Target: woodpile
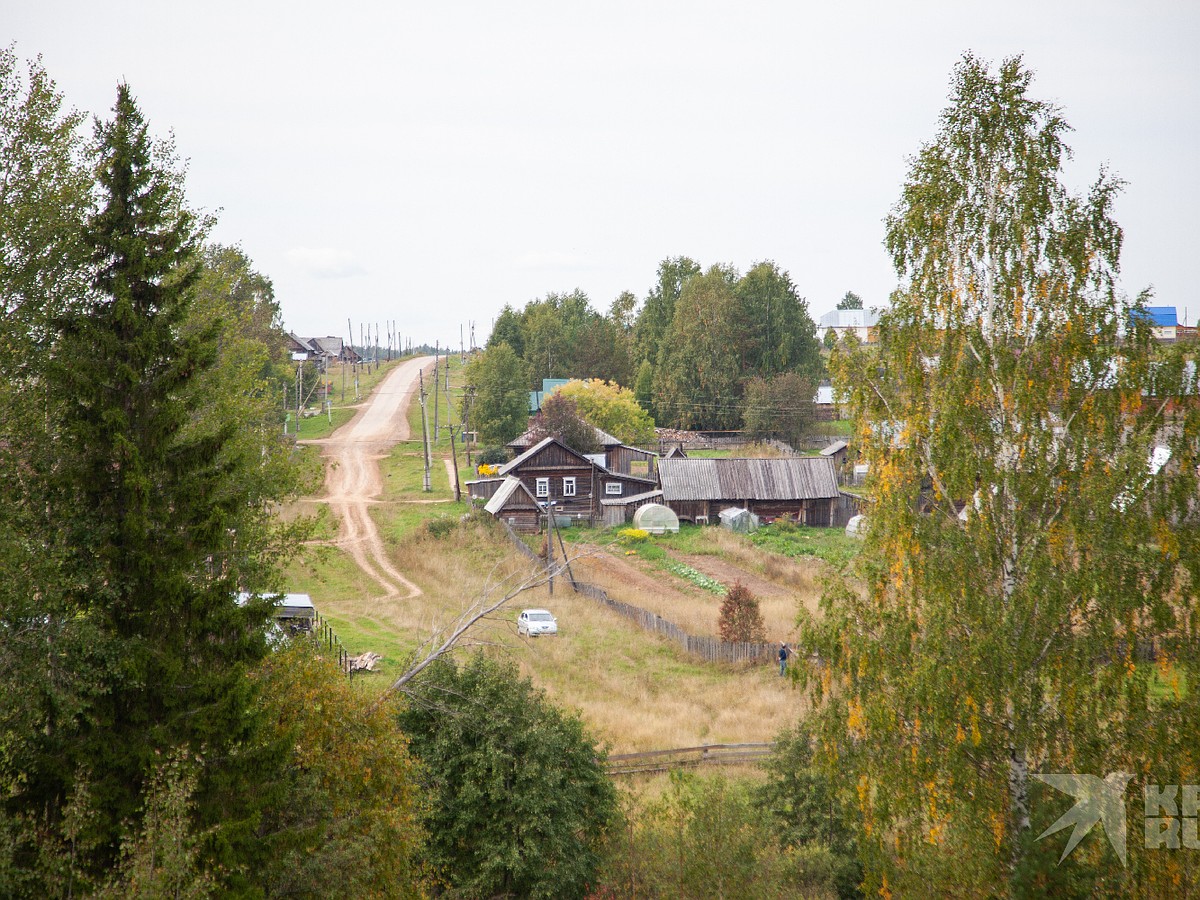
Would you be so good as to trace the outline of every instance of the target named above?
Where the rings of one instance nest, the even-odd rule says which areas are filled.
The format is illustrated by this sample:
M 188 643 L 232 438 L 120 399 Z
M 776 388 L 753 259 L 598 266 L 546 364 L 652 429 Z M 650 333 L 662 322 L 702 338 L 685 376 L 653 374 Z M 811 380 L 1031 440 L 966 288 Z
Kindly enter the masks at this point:
M 376 663 L 382 659 L 381 655 L 373 652 L 366 652 L 348 660 L 349 670 L 352 673 L 358 671 L 374 671 Z

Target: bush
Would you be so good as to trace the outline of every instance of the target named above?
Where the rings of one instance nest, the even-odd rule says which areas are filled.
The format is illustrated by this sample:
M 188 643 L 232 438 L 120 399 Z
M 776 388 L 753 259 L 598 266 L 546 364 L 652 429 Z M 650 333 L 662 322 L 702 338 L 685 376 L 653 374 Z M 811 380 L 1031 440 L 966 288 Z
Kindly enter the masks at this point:
M 728 591 L 721 607 L 718 626 L 721 639 L 728 642 L 761 642 L 766 640 L 765 625 L 758 601 L 747 587 L 737 581 Z
M 643 543 L 649 539 L 649 532 L 642 529 L 632 528 L 626 528 L 618 532 L 619 537 L 623 543 L 628 544 Z
M 475 461 L 477 465 L 490 465 L 501 466 L 508 462 L 510 458 L 510 454 L 506 448 L 502 446 L 492 446 L 480 449 L 475 455 Z
M 453 519 L 445 517 L 440 517 L 429 520 L 426 524 L 426 529 L 431 536 L 438 539 L 444 538 L 454 531 L 458 523 Z
M 427 668 L 415 682 L 408 706 L 398 719 L 423 767 L 430 798 L 426 813 L 429 838 L 424 858 L 432 873 L 460 897 L 570 898 L 584 896 L 594 880 L 603 840 L 617 812 L 615 788 L 603 769 L 603 754 L 588 737 L 579 718 L 559 710 L 509 662 L 496 662 L 478 653 L 460 669 L 446 659 Z

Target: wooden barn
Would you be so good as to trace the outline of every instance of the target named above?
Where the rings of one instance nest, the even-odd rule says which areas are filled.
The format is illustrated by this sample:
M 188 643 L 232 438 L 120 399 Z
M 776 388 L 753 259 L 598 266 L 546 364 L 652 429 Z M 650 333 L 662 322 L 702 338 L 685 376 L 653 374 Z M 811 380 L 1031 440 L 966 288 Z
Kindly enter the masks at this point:
M 786 517 L 806 525 L 828 527 L 833 523 L 839 495 L 834 462 L 829 457 L 817 456 L 776 459 L 753 459 L 741 458 L 719 459 L 663 459 L 659 461 L 659 477 L 664 504 L 670 507 L 682 521 L 697 523 L 716 523 L 721 510 L 733 506 L 745 508 L 767 522 Z

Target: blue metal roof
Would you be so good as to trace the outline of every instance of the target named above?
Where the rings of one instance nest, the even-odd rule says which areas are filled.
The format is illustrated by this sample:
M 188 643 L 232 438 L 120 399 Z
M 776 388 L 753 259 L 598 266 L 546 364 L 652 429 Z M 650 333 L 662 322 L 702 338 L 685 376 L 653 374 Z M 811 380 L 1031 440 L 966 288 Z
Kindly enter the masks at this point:
M 1176 307 L 1163 307 L 1146 307 L 1145 311 L 1152 327 L 1173 327 L 1178 325 L 1178 319 Z

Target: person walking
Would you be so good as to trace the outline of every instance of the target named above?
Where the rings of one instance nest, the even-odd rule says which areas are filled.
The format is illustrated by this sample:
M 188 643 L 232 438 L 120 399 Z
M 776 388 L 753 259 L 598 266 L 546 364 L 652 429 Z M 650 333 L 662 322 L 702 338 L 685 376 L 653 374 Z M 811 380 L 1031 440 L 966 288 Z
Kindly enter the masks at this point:
M 787 663 L 790 653 L 790 651 L 786 642 L 782 642 L 778 653 L 779 667 L 779 675 L 782 677 L 786 675 Z

